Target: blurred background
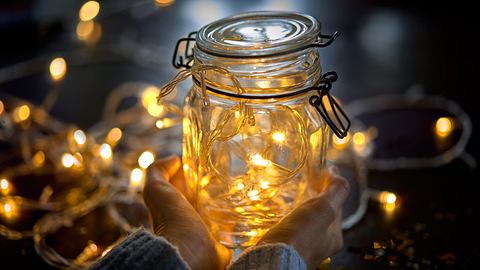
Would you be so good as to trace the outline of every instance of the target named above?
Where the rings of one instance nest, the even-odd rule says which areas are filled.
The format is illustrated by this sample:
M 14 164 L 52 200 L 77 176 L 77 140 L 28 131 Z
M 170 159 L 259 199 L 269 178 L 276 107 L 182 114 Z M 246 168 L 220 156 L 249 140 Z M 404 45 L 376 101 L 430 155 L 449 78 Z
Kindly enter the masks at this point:
M 479 267 L 475 259 L 480 255 L 478 247 L 478 224 L 473 217 L 478 214 L 478 172 L 474 162 L 479 158 L 477 81 L 479 55 L 475 9 L 462 2 L 447 2 L 359 0 L 355 1 L 248 0 L 238 1 L 202 0 L 195 1 L 177 0 L 99 1 L 99 11 L 94 7 L 87 7 L 82 11 L 87 1 L 33 0 L 1 0 L 0 5 L 0 93 L 40 104 L 54 87 L 59 97 L 51 109 L 52 116 L 65 123 L 72 123 L 86 130 L 101 120 L 107 97 L 113 90 L 124 84 L 132 82 L 162 86 L 178 72 L 171 65 L 173 49 L 178 39 L 215 20 L 240 12 L 264 10 L 280 10 L 301 12 L 315 16 L 321 23 L 323 34 L 341 30 L 341 35 L 332 46 L 321 50 L 322 66 L 325 71 L 333 70 L 340 74 L 332 92 L 345 104 L 371 97 L 385 94 L 437 96 L 456 102 L 470 118 L 473 126 L 471 138 L 464 148 L 471 155 L 431 168 L 417 168 L 392 172 L 370 169 L 368 177 L 369 186 L 383 190 L 394 190 L 401 199 L 402 206 L 394 217 L 386 216 L 382 209 L 371 204 L 363 220 L 345 233 L 345 247 L 326 269 L 471 269 Z M 36 254 L 30 242 L 24 240 L 20 243 L 0 238 L 1 269 L 27 268 L 50 269 Z M 421 132 L 415 113 L 398 115 L 390 126 L 400 132 L 407 132 L 408 144 L 404 149 L 414 149 L 421 154 L 425 145 L 416 132 Z M 51 60 L 57 57 L 66 58 L 68 65 L 67 75 L 60 81 L 51 80 L 48 68 Z M 187 86 L 174 98 L 173 103 L 181 105 Z M 395 245 L 378 251 L 378 246 L 390 245 L 390 239 L 396 239 Z M 392 149 L 378 147 L 377 158 L 383 153 Z M 380 140 L 377 145 L 386 147 Z

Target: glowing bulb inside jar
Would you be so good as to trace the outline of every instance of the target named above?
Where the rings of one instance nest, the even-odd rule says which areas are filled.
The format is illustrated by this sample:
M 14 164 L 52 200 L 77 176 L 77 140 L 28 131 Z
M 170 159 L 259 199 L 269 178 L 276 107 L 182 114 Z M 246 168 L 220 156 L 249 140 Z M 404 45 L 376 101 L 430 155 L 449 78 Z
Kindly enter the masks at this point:
M 239 191 L 244 189 L 245 187 L 244 183 L 240 181 L 236 181 L 238 182 L 234 183 L 234 185 L 233 185 L 235 189 Z
M 284 142 L 286 137 L 285 134 L 286 133 L 280 132 L 275 132 L 272 134 L 272 138 L 275 142 L 279 143 L 283 143 Z
M 208 185 L 210 181 L 208 176 L 204 176 L 204 178 L 203 176 L 200 182 L 201 187 L 204 187 Z
M 251 190 L 247 192 L 247 196 L 252 200 L 258 200 L 259 198 L 259 191 L 254 189 Z
M 255 165 L 257 166 L 264 167 L 268 166 L 270 163 L 270 161 L 265 159 L 259 154 L 254 154 L 251 158 L 251 162 Z
M 268 189 L 270 186 L 270 182 L 263 180 L 261 180 L 259 186 L 263 189 Z
M 155 155 L 150 151 L 145 151 L 139 156 L 138 161 L 139 166 L 145 169 L 149 167 L 154 161 L 155 159 Z

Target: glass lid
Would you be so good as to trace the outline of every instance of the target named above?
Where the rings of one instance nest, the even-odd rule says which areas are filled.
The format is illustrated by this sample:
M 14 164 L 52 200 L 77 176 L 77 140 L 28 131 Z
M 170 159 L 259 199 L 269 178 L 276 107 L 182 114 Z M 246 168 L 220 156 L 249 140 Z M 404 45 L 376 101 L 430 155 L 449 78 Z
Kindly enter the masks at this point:
M 251 13 L 245 13 L 229 17 L 216 21 L 201 28 L 196 39 L 196 46 L 200 50 L 213 55 L 229 57 L 256 56 L 263 56 L 290 51 L 300 48 L 315 41 L 320 33 L 320 23 L 312 16 L 297 13 L 277 12 L 255 12 Z

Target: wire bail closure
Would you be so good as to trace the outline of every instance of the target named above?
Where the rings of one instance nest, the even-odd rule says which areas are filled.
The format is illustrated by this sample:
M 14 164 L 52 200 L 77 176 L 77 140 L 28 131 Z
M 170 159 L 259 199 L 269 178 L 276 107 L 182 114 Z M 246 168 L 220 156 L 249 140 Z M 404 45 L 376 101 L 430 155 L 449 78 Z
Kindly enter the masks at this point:
M 310 87 L 287 93 L 270 95 L 250 95 L 242 93 L 236 93 L 226 92 L 209 86 L 205 84 L 203 75 L 201 77 L 203 82 L 199 81 L 192 75 L 194 82 L 202 86 L 202 89 L 206 89 L 215 93 L 241 99 L 260 99 L 283 98 L 294 96 L 312 91 L 316 91 L 317 95 L 312 95 L 309 99 L 309 103 L 313 106 L 338 138 L 345 138 L 351 125 L 351 122 L 347 115 L 338 102 L 330 93 L 333 83 L 339 78 L 336 72 L 331 71 L 323 74 L 316 86 Z M 194 55 L 193 50 L 197 32 L 190 32 L 186 38 L 179 39 L 176 44 L 172 60 L 172 64 L 176 69 L 184 68 L 188 70 L 193 66 Z M 331 35 L 319 34 L 315 42 L 296 49 L 282 52 L 258 56 L 259 55 L 245 56 L 227 56 L 234 58 L 247 58 L 272 57 L 286 54 L 311 48 L 321 48 L 326 47 L 333 43 L 341 32 L 337 31 Z M 225 55 L 218 55 L 211 52 L 206 52 L 212 55 L 225 57 Z M 185 47 L 182 52 L 178 53 L 183 43 Z M 204 49 L 198 47 L 199 51 Z

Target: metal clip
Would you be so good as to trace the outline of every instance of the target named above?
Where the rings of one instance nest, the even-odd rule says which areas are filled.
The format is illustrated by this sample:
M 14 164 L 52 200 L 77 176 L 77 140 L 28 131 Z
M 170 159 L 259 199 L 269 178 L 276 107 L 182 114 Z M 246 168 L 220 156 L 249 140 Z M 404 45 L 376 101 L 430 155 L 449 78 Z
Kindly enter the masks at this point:
M 173 66 L 178 69 L 182 68 L 182 67 L 187 69 L 191 68 L 194 57 L 194 55 L 192 51 L 193 47 L 192 43 L 196 40 L 195 36 L 198 32 L 193 32 L 189 33 L 188 37 L 179 39 L 176 44 L 175 49 L 173 56 L 172 63 Z M 183 53 L 184 54 L 179 55 L 179 50 L 182 43 L 186 42 L 185 43 L 185 49 Z
M 331 96 L 330 91 L 332 85 L 338 78 L 337 72 L 326 72 L 322 77 L 320 85 L 316 88 L 318 95 L 314 95 L 310 97 L 309 102 L 314 107 L 329 126 L 337 137 L 342 138 L 346 137 L 351 124 L 350 120 L 337 101 Z M 325 105 L 325 102 L 328 102 L 328 106 Z M 326 101 L 323 100 L 326 95 Z
M 339 36 L 341 32 L 337 31 L 335 31 L 334 34 L 330 35 L 326 35 L 321 33 L 319 35 L 316 43 L 314 43 L 315 47 L 322 47 L 320 48 L 326 47 L 333 43 L 335 39 Z M 328 40 L 327 41 L 322 43 L 322 41 L 324 38 L 328 38 Z

